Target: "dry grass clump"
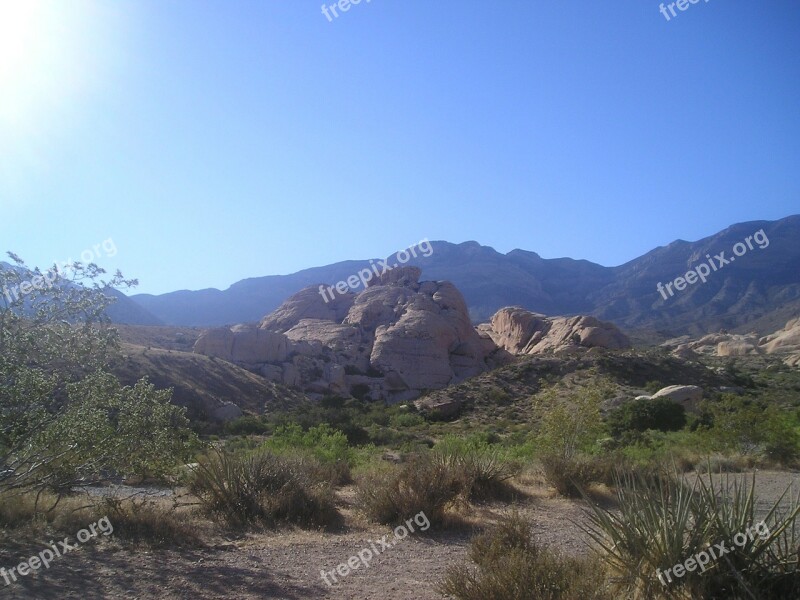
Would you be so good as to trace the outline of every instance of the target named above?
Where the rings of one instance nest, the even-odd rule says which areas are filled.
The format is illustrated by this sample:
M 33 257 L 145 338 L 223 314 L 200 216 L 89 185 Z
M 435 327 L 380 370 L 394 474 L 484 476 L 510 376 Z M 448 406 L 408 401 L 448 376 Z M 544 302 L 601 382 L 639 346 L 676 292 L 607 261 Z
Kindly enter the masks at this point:
M 73 495 L 60 498 L 50 493 L 22 493 L 0 495 L 0 525 L 10 537 L 45 537 L 49 534 L 75 535 L 79 531 L 106 517 L 113 528 L 113 540 L 152 547 L 193 546 L 202 545 L 198 520 L 192 512 L 178 509 L 164 499 L 128 498 L 102 498 Z
M 465 439 L 449 436 L 436 445 L 433 455 L 439 460 L 452 472 L 462 479 L 462 489 L 465 499 L 477 501 L 496 500 L 510 500 L 517 494 L 509 481 L 521 473 L 522 467 L 518 461 L 511 460 L 504 449 L 476 439 Z
M 439 592 L 459 600 L 613 600 L 606 587 L 604 570 L 600 562 L 592 558 L 582 559 L 562 556 L 549 550 L 538 547 L 533 541 L 531 523 L 517 514 L 503 518 L 492 530 L 473 539 L 469 551 L 469 557 L 473 565 L 462 565 L 451 568 L 445 578 L 439 585 Z
M 556 489 L 561 496 L 578 499 L 591 483 L 603 480 L 603 469 L 596 461 L 589 457 L 579 456 L 568 458 L 557 455 L 547 455 L 540 459 L 543 475 L 547 483 Z
M 200 460 L 194 471 L 190 486 L 191 490 L 200 500 L 202 506 L 208 514 L 222 518 L 231 525 L 240 526 L 258 523 L 272 527 L 281 521 L 308 527 L 329 527 L 339 523 L 339 514 L 336 508 L 334 492 L 330 482 L 322 479 L 326 471 L 317 462 L 307 457 L 278 456 L 269 451 L 261 450 L 251 454 L 237 454 L 215 451 Z
M 414 458 L 403 465 L 389 468 L 376 469 L 361 476 L 357 481 L 357 503 L 369 518 L 382 524 L 398 524 L 423 511 L 432 525 L 443 524 L 446 520 L 448 510 L 456 504 L 464 489 L 464 477 L 449 464 L 432 455 L 422 455 Z

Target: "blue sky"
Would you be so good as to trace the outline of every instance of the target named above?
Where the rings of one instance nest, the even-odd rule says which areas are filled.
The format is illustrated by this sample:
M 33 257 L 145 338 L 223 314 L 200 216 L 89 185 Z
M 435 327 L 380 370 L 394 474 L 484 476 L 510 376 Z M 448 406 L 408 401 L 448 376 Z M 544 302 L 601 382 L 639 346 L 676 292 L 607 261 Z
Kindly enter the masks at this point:
M 474 240 L 503 252 L 522 247 L 548 258 L 569 256 L 614 266 L 676 239 L 698 240 L 738 221 L 780 218 L 800 211 L 800 6 L 795 0 L 713 0 L 697 3 L 667 22 L 654 0 L 596 1 L 365 0 L 329 23 L 318 0 L 232 0 L 84 1 L 0 0 L 0 237 L 3 246 L 39 266 L 73 257 L 111 237 L 118 252 L 96 262 L 140 280 L 138 291 L 151 293 L 226 286 L 245 277 L 285 273 L 342 260 L 386 256 L 421 239 Z

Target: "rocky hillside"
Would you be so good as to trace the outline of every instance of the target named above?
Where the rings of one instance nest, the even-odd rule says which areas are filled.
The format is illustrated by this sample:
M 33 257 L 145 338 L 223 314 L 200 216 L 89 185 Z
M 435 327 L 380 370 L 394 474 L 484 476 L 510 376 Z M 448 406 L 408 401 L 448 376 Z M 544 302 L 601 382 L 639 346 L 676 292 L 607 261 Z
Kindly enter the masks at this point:
M 305 397 L 299 392 L 267 380 L 232 363 L 192 353 L 124 343 L 121 357 L 112 364 L 112 370 L 125 385 L 132 385 L 144 376 L 159 389 L 173 388 L 173 403 L 187 408 L 187 414 L 193 421 L 222 422 L 239 417 L 244 413 L 259 414 L 278 408 L 286 408 L 300 403 Z

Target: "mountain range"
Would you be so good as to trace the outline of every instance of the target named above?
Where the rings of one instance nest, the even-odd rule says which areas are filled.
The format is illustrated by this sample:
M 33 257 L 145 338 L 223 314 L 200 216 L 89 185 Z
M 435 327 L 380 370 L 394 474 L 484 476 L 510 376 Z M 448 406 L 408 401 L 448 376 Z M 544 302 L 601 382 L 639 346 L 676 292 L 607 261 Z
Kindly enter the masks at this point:
M 473 241 L 455 244 L 444 241 L 430 242 L 433 251 L 410 259 L 406 264 L 421 267 L 423 280 L 449 280 L 464 294 L 473 323 L 483 322 L 504 306 L 519 306 L 548 316 L 587 314 L 611 321 L 630 331 L 658 332 L 661 336 L 704 333 L 721 330 L 751 330 L 766 334 L 775 330 L 800 311 L 800 214 L 774 221 L 755 221 L 736 224 L 714 235 L 693 242 L 677 240 L 617 267 L 607 267 L 585 260 L 567 258 L 545 259 L 534 252 L 519 249 L 503 254 Z M 160 295 L 139 294 L 118 305 L 112 317 L 118 322 L 143 325 L 214 326 L 257 321 L 276 308 L 288 297 L 307 286 L 333 285 L 370 266 L 369 260 L 352 260 L 304 270 L 290 275 L 258 277 L 242 280 L 223 290 L 178 291 Z M 704 282 L 698 281 L 684 289 L 668 288 L 673 293 L 659 292 L 657 285 L 671 283 L 702 263 L 715 266 Z

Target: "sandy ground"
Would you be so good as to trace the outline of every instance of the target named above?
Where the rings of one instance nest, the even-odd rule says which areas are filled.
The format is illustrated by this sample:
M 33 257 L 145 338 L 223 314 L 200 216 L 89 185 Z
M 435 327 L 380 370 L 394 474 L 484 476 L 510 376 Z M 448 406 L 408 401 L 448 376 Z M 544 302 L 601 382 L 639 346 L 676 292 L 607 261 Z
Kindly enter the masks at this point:
M 466 517 L 468 524 L 457 529 L 441 532 L 414 533 L 396 542 L 372 560 L 368 568 L 360 567 L 330 587 L 322 581 L 320 570 L 330 571 L 385 535 L 394 536 L 389 528 L 366 524 L 349 506 L 351 491 L 343 490 L 345 525 L 339 534 L 292 530 L 252 535 L 214 544 L 207 548 L 176 550 L 139 550 L 121 547 L 113 541 L 91 542 L 55 561 L 48 570 L 40 570 L 9 586 L 0 577 L 0 598 L 19 599 L 209 599 L 216 598 L 257 599 L 433 600 L 442 598 L 435 588 L 450 566 L 464 562 L 469 540 L 479 529 L 478 523 L 491 523 L 510 508 L 500 503 L 476 507 Z M 523 488 L 530 496 L 515 507 L 533 520 L 536 538 L 544 545 L 575 555 L 588 552 L 587 539 L 578 525 L 586 520 L 583 503 L 558 498 L 542 486 L 532 484 Z M 800 474 L 761 471 L 758 475 L 757 490 L 764 506 L 777 497 L 793 482 L 800 491 Z M 0 566 L 12 567 L 38 548 L 0 548 Z M 44 540 L 38 549 L 43 548 L 49 540 Z

